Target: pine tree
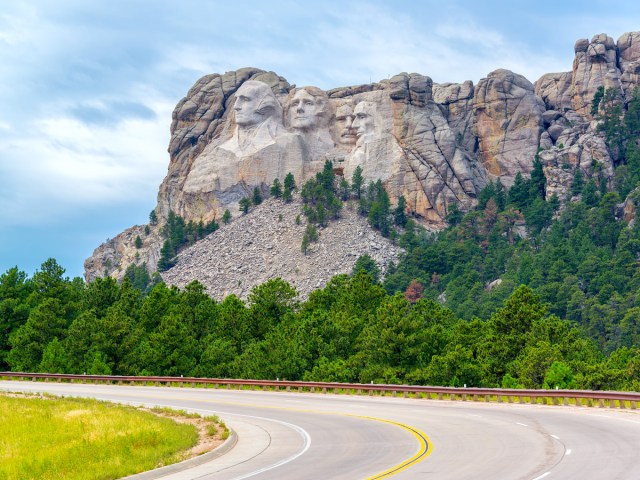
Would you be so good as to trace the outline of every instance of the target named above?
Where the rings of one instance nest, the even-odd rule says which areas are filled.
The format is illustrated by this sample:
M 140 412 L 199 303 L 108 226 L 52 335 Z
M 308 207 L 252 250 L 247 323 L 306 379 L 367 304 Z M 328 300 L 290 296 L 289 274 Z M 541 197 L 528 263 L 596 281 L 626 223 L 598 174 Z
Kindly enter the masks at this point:
M 404 227 L 407 221 L 407 217 L 405 212 L 406 206 L 406 202 L 405 197 L 401 195 L 398 199 L 398 203 L 394 211 L 394 222 L 396 226 Z
M 257 206 L 261 204 L 263 199 L 262 200 L 262 195 L 259 187 L 255 186 L 253 192 L 252 199 L 252 203 Z
M 239 202 L 239 207 L 243 214 L 247 214 L 251 205 L 251 200 L 247 197 L 243 197 Z
M 295 179 L 293 175 L 290 171 L 285 177 L 284 182 L 284 186 L 283 193 L 282 197 L 285 202 L 288 203 L 292 201 L 292 195 L 293 191 L 296 187 Z
M 574 175 L 571 192 L 575 196 L 581 194 L 584 187 L 584 177 L 580 167 L 578 167 Z
M 136 249 L 138 249 L 142 248 L 143 244 L 143 242 L 140 236 L 138 234 L 135 239 L 135 245 Z
M 353 172 L 351 186 L 352 190 L 356 196 L 359 200 L 361 197 L 364 180 L 362 173 L 362 168 L 358 165 Z
M 282 186 L 278 178 L 274 179 L 274 180 L 270 190 L 271 197 L 272 196 L 276 198 L 280 198 L 282 195 Z
M 222 221 L 225 225 L 231 222 L 232 216 L 231 212 L 227 209 L 226 209 L 222 217 Z

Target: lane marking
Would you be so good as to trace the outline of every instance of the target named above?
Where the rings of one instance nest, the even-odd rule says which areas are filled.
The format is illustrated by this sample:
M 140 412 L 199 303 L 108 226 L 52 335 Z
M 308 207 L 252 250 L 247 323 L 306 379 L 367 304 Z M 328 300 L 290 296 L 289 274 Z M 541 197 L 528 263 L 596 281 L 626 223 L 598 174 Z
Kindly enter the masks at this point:
M 255 419 L 261 420 L 282 425 L 295 431 L 303 438 L 303 448 L 295 454 L 280 461 L 239 477 L 235 477 L 231 480 L 243 480 L 268 471 L 272 470 L 295 460 L 308 451 L 311 445 L 311 438 L 307 431 L 297 425 L 280 420 L 264 417 L 242 414 L 197 408 L 188 408 L 188 410 L 201 413 L 201 412 Z M 185 409 L 183 407 L 166 404 L 162 406 L 178 410 Z M 148 408 L 153 408 L 152 403 L 147 403 Z M 257 456 L 264 452 L 264 450 L 256 455 Z M 207 476 L 210 474 L 206 474 L 202 476 Z M 111 402 L 114 400 L 106 400 Z
M 539 480 L 546 477 L 551 474 L 551 472 L 547 472 L 533 479 L 534 480 Z
M 565 453 L 566 456 L 571 455 L 572 451 L 571 449 L 567 449 Z
M 561 440 L 560 439 L 558 436 L 551 434 L 551 438 L 552 437 L 557 440 Z
M 406 469 L 418 463 L 431 454 L 433 446 L 429 438 L 424 433 L 417 429 L 408 425 L 388 420 L 377 418 L 337 412 L 321 411 L 288 407 L 258 405 L 254 404 L 222 401 L 218 401 L 208 398 L 204 398 L 198 399 L 179 396 L 170 396 L 147 394 L 147 398 L 168 400 L 169 399 L 218 404 L 237 406 L 242 406 L 261 409 L 268 409 L 327 415 L 345 416 L 381 422 L 397 426 L 406 430 L 412 434 L 419 442 L 418 452 L 408 459 L 393 467 L 385 471 L 368 478 L 365 480 L 375 480 L 389 477 Z M 238 415 L 243 416 L 243 414 L 234 414 L 227 412 L 225 414 Z M 247 477 L 240 477 L 232 480 L 240 480 Z M 278 422 L 278 420 L 264 418 L 267 420 Z M 185 408 L 183 407 L 174 407 L 177 408 Z
M 433 450 L 433 446 L 428 438 L 424 433 L 417 429 L 408 425 L 388 420 L 378 418 L 346 414 L 349 416 L 369 420 L 381 422 L 397 426 L 411 433 L 418 440 L 419 444 L 418 452 L 408 459 L 393 467 L 383 472 L 367 478 L 366 480 L 375 480 L 389 477 L 407 469 L 412 466 L 418 463 L 431 454 Z
M 528 425 L 523 423 L 517 422 L 516 423 L 516 424 L 521 426 L 528 427 Z

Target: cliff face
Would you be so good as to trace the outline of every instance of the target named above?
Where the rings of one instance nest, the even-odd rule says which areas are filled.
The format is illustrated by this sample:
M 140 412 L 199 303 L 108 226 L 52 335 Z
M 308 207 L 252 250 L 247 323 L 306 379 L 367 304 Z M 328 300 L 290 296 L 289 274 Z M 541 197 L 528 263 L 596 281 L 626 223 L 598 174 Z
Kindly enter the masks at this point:
M 188 221 L 220 219 L 226 209 L 237 215 L 239 199 L 250 194 L 256 186 L 266 191 L 274 179 L 293 172 L 298 186 L 319 171 L 326 160 L 332 160 L 335 171 L 350 180 L 355 168 L 361 167 L 366 181 L 382 180 L 394 204 L 401 195 L 407 200 L 407 208 L 422 224 L 435 229 L 442 228 L 450 206 L 456 202 L 463 210 L 474 207 L 478 194 L 488 181 L 498 179 L 509 187 L 518 173 L 529 174 L 536 152 L 544 165 L 550 193 L 565 197 L 577 167 L 588 175 L 595 161 L 608 177 L 613 173 L 613 161 L 590 115 L 592 97 L 600 86 L 619 88 L 623 99 L 629 99 L 640 78 L 640 32 L 623 34 L 617 42 L 605 34 L 577 41 L 572 71 L 546 74 L 533 84 L 519 74 L 499 68 L 476 83 L 436 84 L 426 75 L 402 73 L 378 83 L 323 91 L 314 87 L 297 88 L 275 73 L 252 68 L 201 77 L 176 107 L 172 115 L 169 170 L 159 189 L 156 211 L 160 222 L 144 240 L 144 249 L 135 249 L 134 241 L 141 227 L 134 227 L 99 247 L 84 265 L 87 281 L 106 273 L 121 278 L 129 264 L 146 262 L 150 269 L 155 269 L 162 240 L 158 230 L 171 209 Z

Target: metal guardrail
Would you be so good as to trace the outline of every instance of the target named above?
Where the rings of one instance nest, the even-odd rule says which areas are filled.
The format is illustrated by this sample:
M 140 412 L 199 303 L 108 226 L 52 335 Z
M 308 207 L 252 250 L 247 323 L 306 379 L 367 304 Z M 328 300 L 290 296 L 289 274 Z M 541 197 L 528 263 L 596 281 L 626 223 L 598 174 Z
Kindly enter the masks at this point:
M 255 380 L 185 377 L 145 376 L 119 376 L 87 375 L 12 372 L 0 372 L 0 379 L 86 383 L 163 385 L 168 386 L 195 386 L 233 389 L 258 388 L 264 390 L 333 393 L 404 396 L 418 398 L 511 403 L 543 404 L 589 406 L 636 409 L 640 398 L 640 392 L 593 391 L 583 390 L 543 390 L 444 387 L 405 385 L 341 383 L 333 382 L 310 382 L 279 380 Z

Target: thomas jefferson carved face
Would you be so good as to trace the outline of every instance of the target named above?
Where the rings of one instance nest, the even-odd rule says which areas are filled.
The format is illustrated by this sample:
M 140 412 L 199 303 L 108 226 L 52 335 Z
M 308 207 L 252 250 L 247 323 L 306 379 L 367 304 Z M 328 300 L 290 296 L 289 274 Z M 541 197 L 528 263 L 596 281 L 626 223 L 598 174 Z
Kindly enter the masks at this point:
M 359 141 L 362 141 L 366 137 L 373 135 L 375 130 L 374 116 L 376 109 L 375 103 L 365 101 L 359 103 L 354 110 L 354 116 L 353 127 L 355 130 Z
M 354 116 L 352 106 L 345 104 L 337 108 L 335 118 L 338 136 L 338 142 L 345 145 L 355 145 L 357 137 L 353 125 Z
M 303 87 L 292 92 L 293 96 L 289 100 L 287 108 L 288 112 L 288 119 L 290 127 L 296 130 L 301 130 L 305 131 L 319 128 L 325 126 L 325 119 L 327 116 L 327 109 L 328 101 L 326 93 L 316 87 Z
M 292 127 L 296 129 L 307 129 L 315 126 L 317 122 L 316 113 L 316 106 L 314 97 L 305 90 L 298 90 L 291 101 L 290 110 L 290 122 Z
M 277 100 L 268 85 L 257 81 L 247 81 L 237 90 L 234 106 L 236 124 L 244 127 L 258 124 L 275 113 L 276 104 L 278 105 Z

